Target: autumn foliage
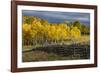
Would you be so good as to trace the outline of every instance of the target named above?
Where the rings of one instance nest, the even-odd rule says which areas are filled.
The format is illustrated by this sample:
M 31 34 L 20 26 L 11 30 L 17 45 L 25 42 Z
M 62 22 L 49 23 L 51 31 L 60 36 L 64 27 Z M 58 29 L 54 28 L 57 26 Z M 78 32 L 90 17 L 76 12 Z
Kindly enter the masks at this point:
M 81 35 L 81 30 L 80 26 L 78 27 L 74 25 L 77 25 L 77 23 L 68 25 L 67 23 L 49 23 L 48 21 L 41 19 L 37 17 L 31 16 L 23 16 L 22 32 L 22 36 L 23 40 L 31 40 L 29 41 L 33 40 L 32 43 L 33 41 L 36 45 L 36 43 L 40 43 L 42 44 L 46 42 L 50 43 L 53 42 L 57 42 L 55 43 L 60 42 L 61 42 L 65 41 L 79 38 Z

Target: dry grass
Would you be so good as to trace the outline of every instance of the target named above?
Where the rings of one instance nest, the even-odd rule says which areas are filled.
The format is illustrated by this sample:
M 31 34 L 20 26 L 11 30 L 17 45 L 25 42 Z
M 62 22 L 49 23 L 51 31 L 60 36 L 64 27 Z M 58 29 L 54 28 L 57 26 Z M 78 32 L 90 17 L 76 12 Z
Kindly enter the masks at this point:
M 23 62 L 29 62 L 42 61 L 50 61 L 63 60 L 72 60 L 76 59 L 76 60 L 81 58 L 78 56 L 73 56 L 75 57 L 71 56 L 63 56 L 57 55 L 53 53 L 49 53 L 42 51 L 32 51 L 30 52 L 23 53 L 23 54 L 22 58 Z
M 31 52 L 26 52 L 22 53 L 22 58 L 23 62 L 27 62 L 40 61 L 48 61 L 61 60 L 71 60 L 76 59 L 74 60 L 79 59 L 80 59 L 80 56 L 78 55 L 72 56 L 74 55 L 68 56 L 61 56 L 56 54 L 52 52 L 53 53 L 49 53 L 42 51 L 29 51 Z M 65 42 L 66 45 L 70 45 L 74 43 L 74 42 L 77 43 L 89 45 L 90 43 L 90 39 L 89 35 L 86 35 L 82 36 L 76 40 L 70 41 Z M 35 47 L 41 47 L 42 45 L 33 46 L 29 45 L 31 46 L 23 46 L 23 50 L 29 50 L 34 48 Z

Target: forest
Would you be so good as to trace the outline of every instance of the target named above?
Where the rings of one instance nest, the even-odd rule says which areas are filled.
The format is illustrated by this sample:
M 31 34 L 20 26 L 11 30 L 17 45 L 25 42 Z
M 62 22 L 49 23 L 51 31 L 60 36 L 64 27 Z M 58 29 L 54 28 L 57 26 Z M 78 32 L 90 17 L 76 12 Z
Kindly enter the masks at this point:
M 85 59 L 89 58 L 90 44 L 90 26 L 86 24 L 84 24 L 77 20 L 78 21 L 74 21 L 72 22 L 66 21 L 59 23 L 51 23 L 46 20 L 40 18 L 35 16 L 23 16 L 22 19 L 23 17 L 22 26 L 22 44 L 23 56 L 23 60 L 24 62 L 29 61 L 37 61 L 60 60 L 81 59 Z M 78 50 L 75 50 L 76 49 Z

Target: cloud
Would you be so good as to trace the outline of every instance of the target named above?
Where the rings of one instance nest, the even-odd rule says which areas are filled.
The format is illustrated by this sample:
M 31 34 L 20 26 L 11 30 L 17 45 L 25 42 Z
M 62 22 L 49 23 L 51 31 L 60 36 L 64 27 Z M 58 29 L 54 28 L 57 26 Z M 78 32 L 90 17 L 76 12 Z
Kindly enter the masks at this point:
M 49 11 L 37 11 L 33 10 L 35 11 L 31 10 L 23 10 L 22 13 L 23 15 L 34 16 L 35 16 L 46 19 L 49 21 L 57 21 L 57 19 L 60 20 L 64 20 L 62 21 L 67 20 L 74 21 L 75 20 L 79 20 L 83 22 L 90 22 L 90 14 L 88 13 L 81 13 L 77 12 L 79 13 L 75 12 L 63 12 Z

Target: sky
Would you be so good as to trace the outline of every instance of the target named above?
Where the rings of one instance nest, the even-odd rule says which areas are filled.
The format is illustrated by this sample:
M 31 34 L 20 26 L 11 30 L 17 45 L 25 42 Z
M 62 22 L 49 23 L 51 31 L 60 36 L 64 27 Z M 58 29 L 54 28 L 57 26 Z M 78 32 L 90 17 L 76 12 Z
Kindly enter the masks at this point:
M 40 18 L 43 19 L 47 20 L 51 23 L 61 23 L 65 21 L 73 22 L 77 20 L 78 20 L 82 23 L 88 25 L 90 25 L 90 14 L 89 13 L 85 13 L 73 12 L 65 12 L 51 11 L 44 11 L 30 10 L 22 10 L 22 15 L 25 16 L 35 16 Z

